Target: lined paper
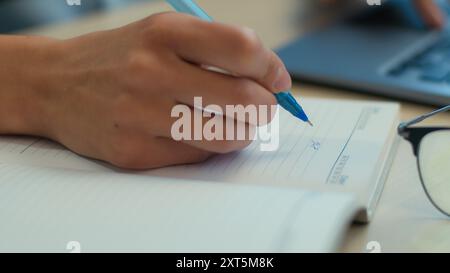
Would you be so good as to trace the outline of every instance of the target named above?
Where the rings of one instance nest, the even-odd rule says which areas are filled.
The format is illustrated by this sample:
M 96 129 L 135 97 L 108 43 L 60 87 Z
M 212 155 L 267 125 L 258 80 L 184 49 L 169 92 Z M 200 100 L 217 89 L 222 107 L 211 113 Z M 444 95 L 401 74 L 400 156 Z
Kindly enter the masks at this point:
M 345 228 L 351 220 L 357 207 L 351 195 L 311 192 L 242 185 L 208 184 L 184 180 L 165 179 L 97 172 L 87 172 L 41 168 L 0 164 L 0 217 L 2 221 L 0 228 L 0 251 L 53 252 L 67 252 L 66 245 L 71 241 L 80 242 L 83 252 L 99 252 L 119 250 L 125 252 L 300 252 L 306 251 L 321 252 L 336 251 L 339 241 Z
M 322 189 L 328 187 L 342 187 L 354 190 L 372 182 L 376 166 L 382 157 L 385 147 L 396 121 L 398 110 L 398 104 L 327 100 L 303 100 L 302 103 L 316 126 L 312 127 L 296 119 L 284 110 L 280 110 L 280 148 L 272 152 L 260 152 L 260 142 L 256 141 L 244 151 L 217 156 L 202 164 L 173 167 L 146 172 L 142 175 L 183 178 L 198 180 L 237 183 L 249 183 L 294 186 L 313 186 Z M 111 171 L 104 164 L 86 159 L 71 152 L 59 145 L 43 139 L 10 137 L 0 137 L 0 162 L 84 170 L 96 170 Z
M 398 110 L 398 106 L 394 104 L 378 104 L 370 103 L 305 100 L 303 104 L 315 126 L 313 127 L 301 122 L 284 111 L 280 111 L 281 136 L 279 149 L 273 152 L 260 152 L 260 142 L 256 141 L 244 151 L 222 156 L 218 156 L 203 164 L 170 168 L 150 172 L 146 174 L 155 174 L 166 177 L 181 177 L 208 181 L 249 183 L 294 186 L 310 186 L 321 189 L 340 187 L 355 190 L 372 182 L 376 165 L 380 160 L 392 132 L 391 128 L 395 124 Z

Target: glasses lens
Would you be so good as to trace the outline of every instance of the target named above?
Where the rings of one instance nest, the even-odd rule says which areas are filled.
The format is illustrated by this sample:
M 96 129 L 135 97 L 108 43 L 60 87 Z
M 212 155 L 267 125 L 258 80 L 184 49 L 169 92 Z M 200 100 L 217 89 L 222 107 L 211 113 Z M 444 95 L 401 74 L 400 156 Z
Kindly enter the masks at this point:
M 441 210 L 447 214 L 450 214 L 450 130 L 443 130 L 441 131 L 437 131 L 427 135 L 422 141 L 420 145 L 419 158 L 419 162 L 420 170 L 425 189 L 435 205 Z

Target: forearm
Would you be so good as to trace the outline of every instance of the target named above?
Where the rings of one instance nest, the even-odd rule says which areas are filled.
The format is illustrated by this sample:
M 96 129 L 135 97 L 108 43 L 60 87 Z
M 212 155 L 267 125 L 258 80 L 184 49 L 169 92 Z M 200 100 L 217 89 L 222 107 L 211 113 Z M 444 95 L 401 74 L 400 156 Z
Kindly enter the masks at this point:
M 45 100 L 48 95 L 45 88 L 52 73 L 51 64 L 55 62 L 56 55 L 52 48 L 54 41 L 50 39 L 38 37 L 20 36 L 10 36 L 2 35 L 0 38 L 0 134 L 22 134 L 47 136 L 49 132 L 48 127 L 49 118 L 48 111 L 45 106 Z

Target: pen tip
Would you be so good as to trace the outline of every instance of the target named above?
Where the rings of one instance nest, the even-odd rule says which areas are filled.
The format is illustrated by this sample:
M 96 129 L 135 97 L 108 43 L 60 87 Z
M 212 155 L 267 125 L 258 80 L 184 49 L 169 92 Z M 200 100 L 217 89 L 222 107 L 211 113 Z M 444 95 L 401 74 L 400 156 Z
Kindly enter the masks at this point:
M 311 127 L 315 127 L 314 126 L 312 122 L 308 120 L 307 122 Z

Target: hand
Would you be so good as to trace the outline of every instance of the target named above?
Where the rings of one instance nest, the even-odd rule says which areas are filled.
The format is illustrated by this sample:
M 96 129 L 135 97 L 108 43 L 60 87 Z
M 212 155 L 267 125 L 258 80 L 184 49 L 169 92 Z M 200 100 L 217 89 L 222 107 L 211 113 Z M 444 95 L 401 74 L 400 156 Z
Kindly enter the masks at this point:
M 40 105 L 39 120 L 46 120 L 46 124 L 27 133 L 46 136 L 59 142 L 81 155 L 106 161 L 120 167 L 135 169 L 144 169 L 203 161 L 215 153 L 226 153 L 242 149 L 251 141 L 191 141 L 177 142 L 171 139 L 171 128 L 175 119 L 171 118 L 172 108 L 179 103 L 193 107 L 194 96 L 202 96 L 204 105 L 216 104 L 223 107 L 227 105 L 276 105 L 273 93 L 291 88 L 291 79 L 280 59 L 271 51 L 265 48 L 254 33 L 247 29 L 216 23 L 204 22 L 190 16 L 173 13 L 156 14 L 143 20 L 118 29 L 95 33 L 65 41 L 55 41 L 49 49 L 60 58 L 47 58 L 46 73 L 39 81 L 47 83 L 33 100 L 35 104 Z M 237 76 L 231 76 L 209 71 L 201 67 L 206 65 L 221 68 Z M 227 122 L 241 122 L 229 117 Z M 255 126 L 245 123 L 247 130 Z
M 445 19 L 445 14 L 441 11 L 440 7 L 436 4 L 434 0 L 413 0 L 412 3 L 417 9 L 425 24 L 430 27 L 435 28 L 440 28 L 444 26 L 446 18 Z M 321 0 L 322 3 L 327 4 L 336 4 L 337 0 Z
M 427 25 L 434 28 L 441 28 L 444 26 L 445 22 L 446 19 L 444 14 L 441 10 L 439 6 L 432 0 L 414 0 L 414 4 L 418 10 L 422 17 L 426 25 Z

